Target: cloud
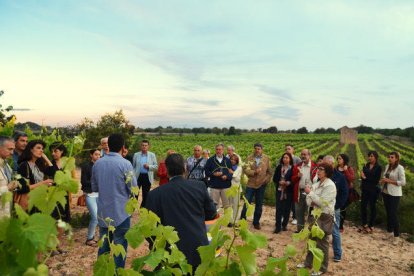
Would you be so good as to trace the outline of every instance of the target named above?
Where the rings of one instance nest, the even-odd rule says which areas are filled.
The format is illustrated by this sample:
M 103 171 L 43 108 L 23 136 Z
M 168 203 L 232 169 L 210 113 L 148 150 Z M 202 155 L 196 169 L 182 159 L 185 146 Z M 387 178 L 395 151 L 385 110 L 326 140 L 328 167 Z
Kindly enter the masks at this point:
M 14 108 L 10 111 L 31 111 L 34 109 L 28 108 Z
M 292 101 L 293 99 L 289 90 L 285 89 L 275 88 L 277 87 L 272 87 L 265 85 L 257 85 L 258 89 L 262 92 L 273 97 L 284 100 L 288 100 Z
M 263 114 L 273 119 L 285 119 L 294 121 L 298 120 L 298 119 L 300 115 L 300 110 L 297 108 L 289 106 L 276 106 L 274 107 L 265 109 L 261 111 Z
M 346 116 L 350 114 L 350 107 L 344 104 L 337 104 L 331 107 L 332 112 L 333 112 L 342 116 Z

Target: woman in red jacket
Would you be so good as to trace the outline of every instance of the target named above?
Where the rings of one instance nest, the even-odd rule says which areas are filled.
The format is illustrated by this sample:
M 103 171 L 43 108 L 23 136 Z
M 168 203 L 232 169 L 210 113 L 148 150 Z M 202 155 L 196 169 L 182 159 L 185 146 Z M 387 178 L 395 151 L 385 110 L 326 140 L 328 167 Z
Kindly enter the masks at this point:
M 167 168 L 165 164 L 165 159 L 161 160 L 159 165 L 158 168 L 157 175 L 159 178 L 159 186 L 160 186 L 169 182 L 169 179 L 167 173 Z M 167 152 L 166 157 L 176 152 L 170 148 Z
M 355 179 L 355 174 L 353 168 L 349 166 L 349 159 L 348 155 L 342 153 L 338 155 L 337 160 L 337 165 L 336 170 L 343 174 L 345 177 L 347 181 L 348 185 L 348 189 L 354 188 L 353 187 L 353 182 Z M 344 221 L 346 217 L 346 208 L 348 207 L 349 203 L 348 201 L 346 204 L 341 210 L 340 215 L 341 213 L 340 228 L 340 232 L 344 232 L 343 225 Z

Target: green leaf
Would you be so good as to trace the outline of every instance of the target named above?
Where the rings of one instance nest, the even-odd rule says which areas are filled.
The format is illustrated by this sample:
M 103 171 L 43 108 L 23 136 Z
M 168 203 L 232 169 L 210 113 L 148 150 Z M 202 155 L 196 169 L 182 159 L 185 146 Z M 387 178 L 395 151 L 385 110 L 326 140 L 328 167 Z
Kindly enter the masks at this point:
M 19 204 L 15 204 L 14 207 L 14 209 L 16 213 L 17 217 L 21 222 L 26 223 L 26 222 L 29 218 L 29 216 L 23 209 Z
M 308 228 L 306 227 L 307 228 L 303 228 L 299 233 L 295 233 L 292 235 L 293 241 L 297 242 L 299 241 L 303 241 L 307 239 L 308 239 L 310 232 Z
M 225 193 L 227 198 L 231 197 L 237 199 L 237 196 L 239 192 L 240 188 L 240 186 L 238 185 L 232 185 L 231 187 L 227 189 Z
M 163 235 L 168 242 L 170 244 L 171 244 L 175 243 L 179 241 L 179 239 L 177 231 L 175 231 L 174 227 L 170 226 L 164 226 L 163 229 Z
M 241 263 L 243 267 L 246 274 L 248 275 L 256 273 L 257 271 L 256 263 L 255 248 L 248 246 L 238 246 L 236 247 L 235 247 Z
M 171 252 L 169 256 L 168 257 L 168 261 L 170 264 L 181 263 L 187 260 L 184 254 L 175 246 L 171 246 L 170 248 Z
M 150 254 L 148 258 L 145 262 L 148 265 L 153 269 L 155 269 L 160 263 L 164 256 L 165 250 L 163 249 L 158 249 L 151 254 Z
M 75 158 L 73 157 L 62 157 L 61 159 L 62 165 L 62 169 L 63 167 L 64 171 L 70 174 L 71 174 L 72 171 L 76 169 Z
M 133 270 L 134 269 L 130 269 L 118 268 L 117 271 L 117 275 L 120 276 L 138 276 L 142 275 L 142 274 L 138 272 Z
M 11 218 L 7 217 L 4 217 L 0 219 L 0 244 L 6 240 L 7 236 L 7 230 L 9 226 Z
M 23 276 L 48 276 L 49 274 L 48 267 L 44 264 L 39 264 L 36 269 L 32 267 L 27 269 Z
M 239 221 L 240 231 L 240 235 L 243 241 L 244 241 L 250 246 L 256 249 L 257 248 L 264 248 L 267 244 L 267 240 L 265 235 L 258 233 L 253 233 L 248 230 L 247 222 L 245 220 L 241 220 Z
M 1 197 L 1 205 L 3 209 L 7 203 L 11 202 L 13 196 L 11 192 L 7 191 L 8 192 L 2 193 L 0 199 Z
M 314 247 L 316 248 L 310 248 L 309 250 L 313 255 L 313 270 L 318 271 L 319 271 L 324 257 L 323 251 L 321 249 Z
M 246 205 L 247 206 L 246 217 L 250 217 L 252 216 L 254 212 L 254 208 L 255 208 L 253 204 L 250 204 L 245 196 L 243 196 L 244 202 Z
M 125 210 L 128 215 L 132 215 L 138 208 L 138 201 L 135 197 L 131 197 L 127 202 L 125 206 Z
M 206 272 L 210 269 L 210 265 L 213 261 L 215 257 L 215 254 L 216 248 L 214 245 L 210 244 L 210 245 L 201 246 L 197 248 L 198 253 L 199 252 L 201 259 L 201 263 L 197 268 L 195 272 L 196 276 L 206 275 Z
M 310 239 L 307 241 L 308 249 L 316 248 L 316 241 Z
M 35 189 L 30 192 L 29 201 L 29 208 L 30 210 L 33 206 L 39 209 L 42 213 L 50 215 L 53 211 L 58 203 L 65 207 L 66 201 L 66 191 L 60 190 L 54 186 L 48 187 L 45 185 L 41 185 Z
M 71 173 L 71 171 L 59 171 L 61 170 L 57 171 L 55 175 L 54 180 L 59 188 L 62 190 L 68 191 L 73 193 L 77 193 L 79 188 L 79 182 L 73 179 Z
M 297 253 L 297 248 L 296 250 L 295 246 L 288 244 L 285 249 L 285 254 L 290 257 L 294 257 Z
M 105 253 L 105 254 L 100 255 L 94 265 L 94 275 L 105 276 L 112 276 L 116 274 L 115 268 L 115 264 L 114 259 L 109 253 Z
M 321 216 L 322 212 L 322 208 L 313 208 L 312 212 L 311 212 L 315 219 L 315 220 Z
M 132 265 L 133 269 L 137 271 L 141 271 L 144 266 L 146 261 L 149 257 L 149 255 L 145 255 L 145 256 L 137 258 L 132 260 Z
M 122 258 L 125 258 L 126 256 L 126 252 L 124 247 L 120 244 L 111 244 L 113 243 L 110 244 L 111 250 L 113 253 L 113 255 L 117 256 L 122 255 Z
M 325 236 L 325 233 L 323 231 L 318 225 L 314 224 L 312 227 L 311 231 L 312 237 L 316 238 L 321 239 Z
M 242 275 L 240 268 L 238 264 L 239 263 L 234 262 L 232 263 L 231 263 L 228 269 L 217 273 L 218 276 L 238 276 Z
M 135 249 L 137 248 L 144 242 L 145 238 L 142 233 L 141 230 L 141 229 L 138 224 L 136 224 L 128 230 L 125 236 L 128 242 L 128 245 Z
M 304 268 L 300 268 L 299 270 L 298 268 L 297 275 L 298 276 L 309 276 L 309 272 L 308 269 Z

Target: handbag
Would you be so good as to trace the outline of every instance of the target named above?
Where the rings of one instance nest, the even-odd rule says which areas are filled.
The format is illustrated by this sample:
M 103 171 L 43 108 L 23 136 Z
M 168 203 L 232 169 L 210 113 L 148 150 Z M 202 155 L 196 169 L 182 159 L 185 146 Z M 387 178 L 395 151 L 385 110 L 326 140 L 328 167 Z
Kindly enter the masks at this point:
M 334 216 L 325 213 L 321 213 L 321 214 L 318 218 L 317 223 L 319 227 L 323 230 L 326 235 L 331 235 L 333 231 L 334 221 Z M 314 218 L 311 214 L 308 219 L 309 227 L 310 230 L 316 220 Z
M 82 194 L 82 195 L 78 197 L 77 201 L 77 205 L 80 206 L 86 206 L 86 194 Z
M 14 204 L 17 204 L 21 206 L 23 210 L 27 211 L 28 210 L 29 202 L 29 193 L 24 193 L 20 194 L 15 192 L 13 195 L 13 200 Z
M 350 203 L 355 202 L 360 200 L 360 196 L 358 192 L 353 188 L 351 188 L 350 190 L 349 188 L 348 203 Z

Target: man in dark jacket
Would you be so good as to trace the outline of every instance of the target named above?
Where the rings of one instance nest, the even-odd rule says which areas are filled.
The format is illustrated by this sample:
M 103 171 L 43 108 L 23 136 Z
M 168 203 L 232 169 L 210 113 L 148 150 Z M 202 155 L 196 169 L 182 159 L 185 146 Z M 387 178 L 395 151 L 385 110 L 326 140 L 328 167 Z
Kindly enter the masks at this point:
M 344 207 L 347 201 L 348 197 L 348 187 L 346 179 L 344 175 L 334 169 L 334 173 L 332 179 L 336 186 L 337 191 L 335 207 L 335 222 L 332 235 L 332 243 L 334 255 L 334 262 L 340 262 L 342 257 L 341 234 L 339 229 L 340 219 L 340 209 Z M 334 168 L 335 157 L 328 155 L 324 157 L 323 161 L 329 164 Z
M 186 257 L 189 264 L 193 265 L 193 272 L 201 262 L 197 247 L 208 244 L 205 220 L 212 220 L 216 215 L 216 209 L 213 202 L 209 196 L 204 182 L 196 180 L 188 180 L 184 178 L 185 166 L 183 157 L 179 154 L 174 153 L 168 156 L 165 161 L 169 178 L 169 182 L 149 192 L 145 207 L 160 216 L 161 224 L 165 226 L 173 226 L 178 233 L 180 239 L 177 243 L 177 247 L 181 250 Z
M 215 148 L 216 154 L 208 159 L 205 166 L 205 174 L 209 179 L 209 185 L 211 193 L 211 197 L 216 205 L 217 208 L 219 208 L 220 200 L 221 200 L 223 208 L 231 207 L 229 201 L 225 193 L 226 193 L 227 189 L 231 187 L 231 183 L 232 175 L 229 171 L 232 167 L 230 159 L 224 156 L 224 144 L 217 144 Z

